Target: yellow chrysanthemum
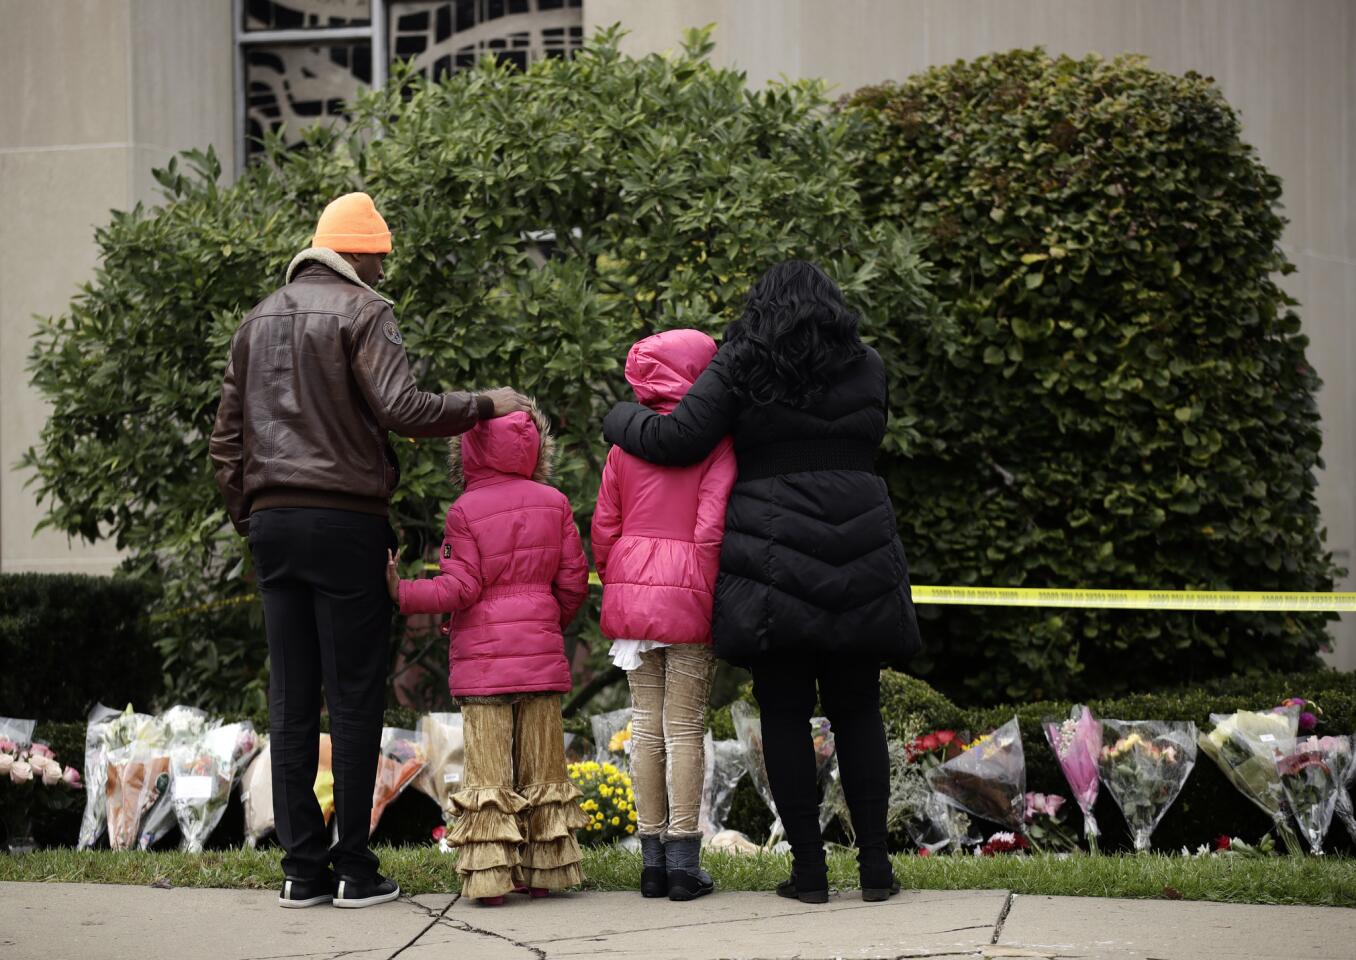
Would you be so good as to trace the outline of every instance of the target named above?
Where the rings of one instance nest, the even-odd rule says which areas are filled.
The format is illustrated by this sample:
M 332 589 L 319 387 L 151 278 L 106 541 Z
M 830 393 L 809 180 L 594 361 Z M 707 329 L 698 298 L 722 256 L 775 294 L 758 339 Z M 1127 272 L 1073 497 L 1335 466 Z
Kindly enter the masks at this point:
M 633 823 L 637 822 L 638 818 L 637 812 L 633 809 L 628 812 L 628 819 Z
M 599 792 L 602 797 L 606 798 L 611 796 L 612 792 L 612 788 L 604 784 L 599 786 Z
M 610 822 L 612 826 L 620 826 L 620 818 L 616 816 L 612 817 Z
M 626 829 L 626 833 L 630 834 L 635 833 L 636 827 L 632 825 L 627 825 Z

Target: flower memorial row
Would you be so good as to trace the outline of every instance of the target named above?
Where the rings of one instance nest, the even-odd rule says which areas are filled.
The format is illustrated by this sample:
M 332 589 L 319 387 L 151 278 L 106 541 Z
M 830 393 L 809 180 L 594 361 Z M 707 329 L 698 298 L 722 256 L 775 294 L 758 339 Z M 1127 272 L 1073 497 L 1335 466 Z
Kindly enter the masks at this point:
M 1053 853 L 1098 852 L 1100 831 L 1092 810 L 1103 789 L 1124 815 L 1136 851 L 1149 850 L 1154 830 L 1177 798 L 1203 752 L 1234 787 L 1270 818 L 1275 836 L 1289 853 L 1321 854 L 1333 819 L 1339 819 L 1356 842 L 1350 786 L 1356 775 L 1352 737 L 1316 735 L 1321 710 L 1307 701 L 1291 699 L 1272 709 L 1211 715 L 1209 732 L 1198 732 L 1195 722 L 1096 718 L 1088 707 L 1074 706 L 1066 720 L 1046 719 L 1042 730 L 1082 818 L 1082 835 L 1063 818 L 1070 801 L 1058 794 L 1027 791 L 1026 760 L 1017 717 L 980 736 L 946 729 L 891 743 L 889 818 L 892 829 L 903 829 L 923 856 L 966 852 L 984 856 L 1031 851 Z M 274 831 L 269 739 L 247 721 L 227 724 L 195 708 L 177 705 L 157 715 L 137 713 L 130 705 L 122 712 L 96 705 L 86 729 L 84 772 L 61 764 L 47 744 L 34 740 L 35 721 L 0 718 L 0 810 L 10 851 L 33 849 L 31 818 L 35 807 L 77 808 L 83 791 L 84 811 L 75 845 L 84 850 L 105 842 L 114 850 L 151 849 L 177 830 L 182 850 L 203 851 L 239 784 L 246 843 L 253 846 Z M 432 712 L 419 717 L 415 731 L 386 727 L 382 734 L 371 823 L 374 833 L 385 811 L 409 786 L 430 798 L 443 813 L 433 841 L 450 853 L 445 837 L 456 818 L 451 798 L 460 788 L 464 758 L 461 714 Z M 591 717 L 593 741 L 566 733 L 569 777 L 582 791 L 580 806 L 589 819 L 580 839 L 591 844 L 634 843 L 637 815 L 629 772 L 631 710 L 624 709 Z M 774 818 L 765 846 L 774 847 L 783 834 L 763 760 L 761 722 L 753 706 L 741 700 L 730 706 L 735 740 L 717 741 L 706 734 L 706 773 L 699 824 L 712 847 L 748 852 L 761 846 L 725 824 L 736 787 L 745 775 Z M 821 828 L 837 820 L 851 840 L 852 827 L 841 785 L 833 732 L 826 718 L 813 718 L 810 731 L 822 789 Z M 327 824 L 335 811 L 329 735 L 321 734 L 315 791 Z M 1191 854 L 1262 855 L 1277 849 L 1270 833 L 1255 845 L 1225 834 Z

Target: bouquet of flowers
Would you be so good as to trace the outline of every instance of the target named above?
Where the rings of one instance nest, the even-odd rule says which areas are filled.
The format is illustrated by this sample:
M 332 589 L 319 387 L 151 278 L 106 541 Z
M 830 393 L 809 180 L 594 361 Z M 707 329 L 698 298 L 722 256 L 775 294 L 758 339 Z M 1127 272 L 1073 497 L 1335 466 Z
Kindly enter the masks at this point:
M 252 848 L 275 829 L 271 759 L 271 745 L 267 736 L 260 736 L 262 747 L 247 768 L 241 780 L 241 798 L 244 809 L 245 833 L 246 845 Z M 318 768 L 313 790 L 321 807 L 322 815 L 327 825 L 334 811 L 332 760 L 331 742 L 329 734 L 320 734 L 318 748 Z
M 1176 798 L 1194 766 L 1197 747 L 1195 724 L 1191 722 L 1159 721 L 1129 721 L 1104 719 L 1103 724 L 1103 744 L 1099 757 L 1099 770 L 1102 781 L 1120 808 L 1131 831 L 1136 851 L 1148 851 L 1153 830 Z
M 1338 793 L 1335 809 L 1335 814 L 1344 824 L 1353 841 L 1356 842 L 1356 814 L 1353 810 L 1353 804 L 1351 790 L 1356 780 L 1356 756 L 1347 766 L 1345 781 Z M 1356 736 L 1351 737 L 1354 752 L 1356 752 Z
M 426 767 L 426 756 L 415 732 L 388 727 L 383 729 L 371 815 L 370 832 L 375 832 L 378 823 L 385 810 Z
M 610 763 L 620 769 L 628 769 L 631 750 L 631 726 L 633 711 L 628 707 L 614 711 L 595 715 L 590 718 L 596 752 L 595 761 L 600 764 Z
M 1025 834 L 1033 847 L 1049 852 L 1073 852 L 1079 850 L 1076 837 L 1070 834 L 1063 821 L 1061 812 L 1066 800 L 1059 795 L 1028 792 L 1025 796 Z
M 1080 704 L 1072 707 L 1069 719 L 1059 722 L 1047 719 L 1042 723 L 1046 738 L 1055 754 L 1075 801 L 1083 815 L 1084 835 L 1093 854 L 1097 854 L 1099 830 L 1093 812 L 1099 789 L 1098 758 L 1102 744 L 1102 727 L 1087 707 Z
M 725 830 L 724 821 L 730 810 L 735 788 L 747 771 L 744 752 L 738 740 L 714 741 L 709 729 L 705 735 L 705 774 L 699 818 L 700 827 L 704 836 L 710 838 Z
M 1286 799 L 1274 759 L 1275 745 L 1294 738 L 1297 732 L 1299 704 L 1289 704 L 1272 711 L 1240 711 L 1230 714 L 1211 714 L 1210 719 L 1213 729 L 1197 738 L 1200 750 L 1210 757 L 1235 787 L 1269 816 L 1288 851 L 1299 852 L 1300 844 L 1290 824 Z
M 176 815 L 170 791 L 170 756 L 175 749 L 186 748 L 199 741 L 210 731 L 220 726 L 220 720 L 209 718 L 204 710 L 177 704 L 154 718 L 153 723 L 141 727 L 135 753 L 141 757 L 146 757 L 155 769 L 163 769 L 163 778 L 157 774 L 154 799 L 144 813 L 136 843 L 143 849 L 149 849 L 163 837 L 176 824 Z
M 1338 793 L 1343 790 L 1352 760 L 1352 744 L 1347 737 L 1311 737 L 1282 741 L 1275 746 L 1275 765 L 1296 821 L 1313 854 L 1322 855 L 1324 841 L 1336 806 Z
M 462 713 L 431 713 L 420 717 L 416 727 L 417 738 L 428 762 L 414 782 L 414 787 L 435 801 L 443 812 L 444 822 L 449 822 L 452 816 L 451 796 L 460 790 L 464 769 L 464 738 Z
M 570 780 L 581 792 L 580 807 L 590 819 L 580 839 L 587 844 L 603 844 L 622 839 L 635 832 L 637 818 L 630 776 L 612 764 L 585 761 L 569 764 L 567 769 Z
M 207 839 L 218 824 L 225 811 L 235 781 L 258 748 L 258 741 L 252 723 L 246 721 L 210 729 L 194 742 L 174 744 L 170 752 L 171 793 L 173 811 L 180 827 L 183 849 L 190 852 L 201 852 Z
M 762 744 L 761 721 L 753 707 L 744 700 L 736 700 L 731 706 L 731 716 L 737 739 L 744 751 L 745 766 L 757 793 L 773 814 L 775 819 L 769 834 L 769 846 L 782 835 L 783 829 L 780 819 L 777 815 L 766 767 Z
M 949 730 L 936 730 L 907 742 L 891 740 L 887 747 L 890 758 L 891 777 L 887 819 L 891 829 L 902 824 L 915 844 L 929 855 L 947 847 L 957 850 L 970 841 L 970 819 L 968 815 L 947 803 L 933 791 L 926 777 L 927 772 L 961 753 L 968 736 Z
M 975 855 L 988 857 L 1004 854 L 1024 854 L 1032 849 L 1032 845 L 1028 839 L 1020 833 L 1006 832 L 999 832 L 991 835 L 988 840 L 975 850 Z
M 106 831 L 108 750 L 120 740 L 131 740 L 139 718 L 149 723 L 151 717 L 133 714 L 130 706 L 123 713 L 98 703 L 89 714 L 86 733 L 84 774 L 86 785 L 86 804 L 77 841 L 77 849 L 91 849 Z
M 35 801 L 47 807 L 64 808 L 73 792 L 82 788 L 79 772 L 70 767 L 62 767 L 53 751 L 45 744 L 31 742 L 36 721 L 0 718 L 0 817 L 3 821 L 8 852 L 15 853 L 32 851 L 35 847 L 31 832 L 31 811 Z
M 1015 717 L 989 735 L 982 736 L 966 746 L 960 754 L 927 771 L 926 777 L 932 788 L 950 804 L 975 817 L 991 821 L 1019 833 L 1025 829 L 1025 761 L 1018 721 Z
M 245 842 L 248 847 L 253 848 L 275 828 L 272 797 L 271 749 L 268 735 L 260 735 L 257 753 L 247 766 L 241 778 L 241 801 L 243 806 Z

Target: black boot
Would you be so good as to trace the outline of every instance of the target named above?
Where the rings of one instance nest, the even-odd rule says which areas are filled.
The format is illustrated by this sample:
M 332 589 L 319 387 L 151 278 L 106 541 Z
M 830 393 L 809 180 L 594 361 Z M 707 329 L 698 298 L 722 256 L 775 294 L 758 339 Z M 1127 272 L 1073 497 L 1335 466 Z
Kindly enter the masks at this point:
M 859 850 L 859 874 L 863 900 L 870 902 L 884 901 L 899 893 L 901 888 L 894 875 L 888 856 L 884 850 Z
M 668 893 L 668 880 L 665 845 L 661 837 L 657 835 L 641 835 L 640 840 L 643 862 L 640 883 L 641 892 L 644 897 L 651 898 L 665 897 Z
M 672 839 L 665 844 L 668 896 L 671 901 L 687 901 L 711 893 L 714 888 L 713 878 L 700 867 L 700 837 Z
M 822 862 L 817 864 L 793 864 L 790 877 L 776 888 L 777 895 L 785 898 L 796 899 L 805 904 L 825 904 L 828 898 L 827 866 Z

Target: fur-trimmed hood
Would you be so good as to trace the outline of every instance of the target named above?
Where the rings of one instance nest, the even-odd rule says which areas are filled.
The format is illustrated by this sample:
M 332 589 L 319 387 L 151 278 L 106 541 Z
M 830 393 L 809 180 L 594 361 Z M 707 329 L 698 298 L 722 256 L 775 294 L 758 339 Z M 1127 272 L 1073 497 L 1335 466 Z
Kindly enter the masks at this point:
M 286 282 L 291 284 L 295 275 L 304 265 L 313 262 L 322 264 L 346 279 L 362 287 L 389 304 L 393 301 L 360 280 L 352 265 L 339 254 L 327 248 L 319 247 L 310 247 L 301 251 L 293 259 L 286 270 Z
M 525 477 L 540 483 L 550 483 L 554 468 L 555 440 L 550 431 L 550 422 L 534 401 L 529 412 L 520 412 L 481 422 L 464 434 L 452 437 L 449 442 L 449 478 L 454 486 L 463 489 L 479 481 L 507 475 Z

